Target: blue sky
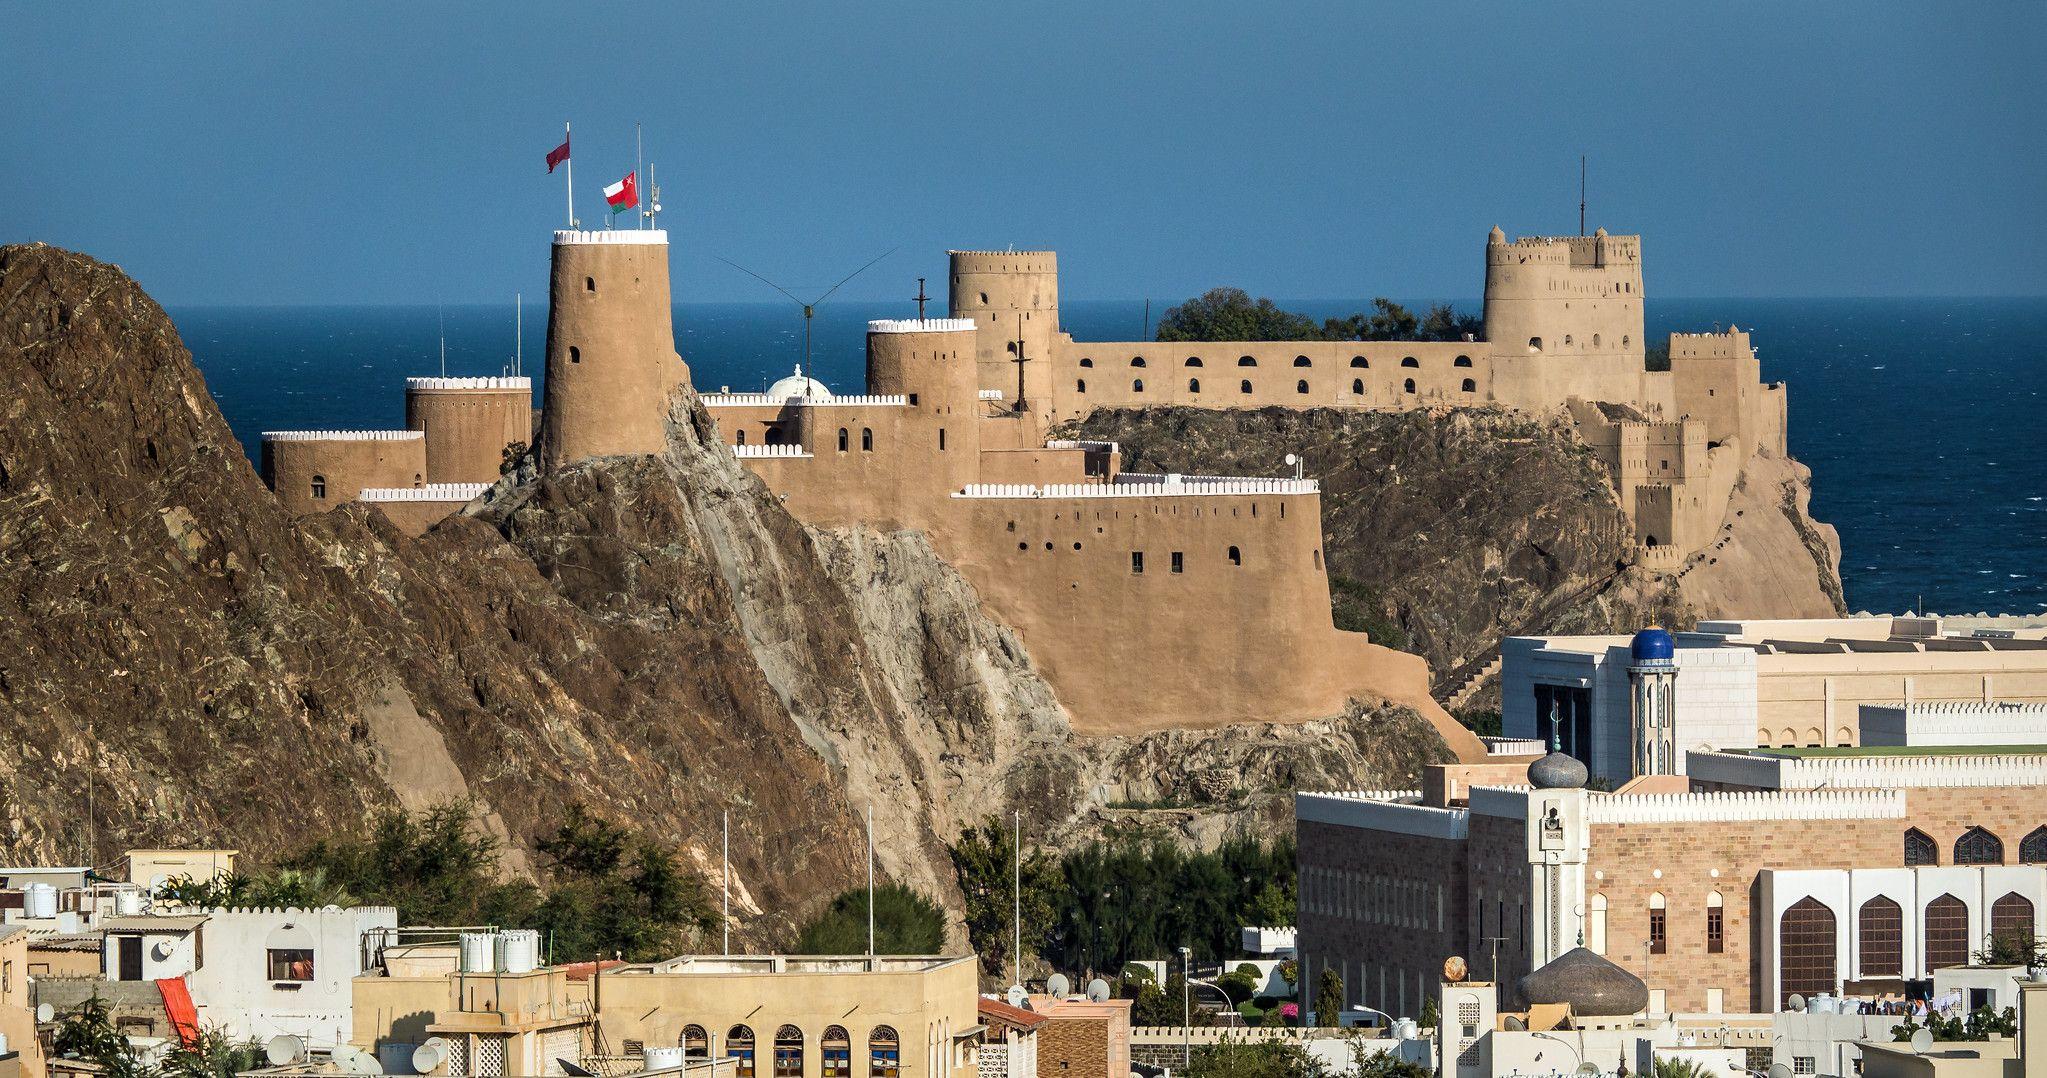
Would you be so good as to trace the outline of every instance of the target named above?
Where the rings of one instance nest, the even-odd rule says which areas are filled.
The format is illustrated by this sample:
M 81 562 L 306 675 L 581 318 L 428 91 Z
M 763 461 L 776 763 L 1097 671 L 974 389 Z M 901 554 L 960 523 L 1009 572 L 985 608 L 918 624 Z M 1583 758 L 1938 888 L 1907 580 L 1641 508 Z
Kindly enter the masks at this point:
M 167 304 L 485 302 L 544 288 L 548 230 L 562 224 L 563 183 L 543 170 L 564 118 L 575 121 L 576 192 L 585 222 L 601 217 L 600 187 L 632 167 L 634 120 L 641 121 L 666 195 L 677 299 L 760 300 L 772 295 L 712 257 L 726 256 L 796 288 L 821 288 L 882 250 L 902 248 L 843 295 L 903 297 L 919 274 L 942 279 L 947 247 L 1055 247 L 1069 299 L 1155 297 L 1168 302 L 1223 283 L 1278 297 L 1477 296 L 1484 234 L 1576 231 L 1578 153 L 1591 157 L 1591 223 L 1643 235 L 1651 296 L 2047 295 L 2047 94 L 2038 70 L 2047 4 L 1174 3 L 538 4 L 26 5 L 0 0 L 0 241 L 47 240 L 122 264 Z

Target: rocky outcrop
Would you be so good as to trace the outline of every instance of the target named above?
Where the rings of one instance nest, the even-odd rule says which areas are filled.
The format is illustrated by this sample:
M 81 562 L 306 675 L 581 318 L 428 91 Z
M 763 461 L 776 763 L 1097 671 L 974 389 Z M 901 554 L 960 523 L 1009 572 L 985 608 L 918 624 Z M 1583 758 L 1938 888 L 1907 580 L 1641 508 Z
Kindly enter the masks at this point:
M 116 268 L 42 245 L 0 247 L 0 374 L 15 391 L 0 405 L 0 787 L 7 805 L 0 855 L 104 864 L 129 845 L 229 844 L 260 856 L 362 826 L 373 809 L 470 797 L 525 871 L 547 871 L 526 858 L 572 800 L 660 837 L 707 874 L 717 870 L 721 816 L 729 811 L 741 941 L 768 943 L 862 873 L 861 816 L 873 809 L 879 860 L 886 874 L 954 899 L 944 845 L 969 820 L 1016 807 L 1032 833 L 1067 842 L 1143 817 L 1198 839 L 1281 819 L 1292 785 L 1407 785 L 1442 744 L 1411 711 L 1356 712 L 1324 723 L 1080 739 L 1015 637 L 918 535 L 807 531 L 722 447 L 692 391 L 673 397 L 665 455 L 594 460 L 542 476 L 528 462 L 461 513 L 413 540 L 361 504 L 299 520 L 286 515 L 247 465 L 165 314 Z M 1170 806 L 1111 810 L 1109 801 Z
M 1322 484 L 1326 552 L 1340 620 L 1350 605 L 1382 642 L 1406 647 L 1427 658 L 1440 688 L 1456 687 L 1488 662 L 1505 634 L 1624 631 L 1652 622 L 1681 627 L 1715 616 L 1823 616 L 1839 609 L 1838 544 L 1831 529 L 1806 515 L 1808 472 L 1795 462 L 1758 453 L 1743 472 L 1716 544 L 1674 572 L 1656 572 L 1633 564 L 1633 530 L 1613 489 L 1612 478 L 1563 414 L 1535 415 L 1495 409 L 1387 412 L 1328 409 L 1219 410 L 1158 408 L 1098 411 L 1070 428 L 1074 436 L 1121 442 L 1124 466 L 1135 471 L 1218 471 L 1233 474 L 1284 474 L 1283 456 L 1293 452 Z

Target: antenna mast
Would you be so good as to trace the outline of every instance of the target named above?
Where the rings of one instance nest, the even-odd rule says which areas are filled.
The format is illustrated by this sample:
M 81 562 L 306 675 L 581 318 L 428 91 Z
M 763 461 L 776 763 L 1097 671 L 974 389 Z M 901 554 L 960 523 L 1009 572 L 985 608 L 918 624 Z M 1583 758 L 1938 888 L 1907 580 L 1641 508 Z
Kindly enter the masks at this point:
M 636 153 L 636 180 L 638 173 L 644 171 L 643 143 L 642 136 L 642 125 L 636 120 L 635 127 Z M 647 226 L 644 201 L 641 197 L 638 185 L 635 183 L 635 206 L 636 214 L 640 219 L 638 224 L 643 231 Z
M 1579 234 L 1582 238 L 1586 233 L 1586 156 L 1581 153 L 1581 195 L 1580 208 L 1580 229 Z
M 522 293 L 515 293 L 515 356 L 514 375 L 523 375 L 523 300 Z
M 439 327 L 440 374 L 444 379 L 447 375 L 446 366 L 445 327 L 444 313 L 441 306 L 437 301 L 437 319 Z
M 918 277 L 919 290 L 914 299 L 918 307 L 918 320 L 921 322 L 925 320 L 925 306 L 930 298 L 926 293 L 926 278 Z

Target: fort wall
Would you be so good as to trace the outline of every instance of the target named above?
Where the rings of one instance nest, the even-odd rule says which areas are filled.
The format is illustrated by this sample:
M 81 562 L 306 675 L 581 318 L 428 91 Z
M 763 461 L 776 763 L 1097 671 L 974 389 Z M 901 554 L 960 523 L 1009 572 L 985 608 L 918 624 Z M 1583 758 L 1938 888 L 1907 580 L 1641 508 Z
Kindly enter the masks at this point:
M 407 378 L 406 389 L 407 428 L 425 433 L 428 483 L 493 483 L 499 475 L 506 446 L 529 443 L 532 435 L 532 402 L 531 379 L 521 377 L 446 378 L 447 377 Z
M 688 370 L 674 350 L 666 232 L 661 230 L 556 231 L 552 252 L 544 411 L 539 437 L 541 466 L 555 469 L 590 457 L 663 453 L 666 446 L 667 399 L 673 388 L 688 379 Z
M 426 483 L 427 462 L 425 436 L 417 431 L 271 431 L 262 434 L 261 469 L 263 479 L 287 510 L 296 513 L 320 512 L 355 500 L 365 487 L 415 487 Z
M 423 535 L 427 530 L 488 490 L 491 484 L 477 483 L 431 483 L 419 488 L 365 488 L 358 493 L 359 501 L 375 507 L 401 532 L 412 537 Z

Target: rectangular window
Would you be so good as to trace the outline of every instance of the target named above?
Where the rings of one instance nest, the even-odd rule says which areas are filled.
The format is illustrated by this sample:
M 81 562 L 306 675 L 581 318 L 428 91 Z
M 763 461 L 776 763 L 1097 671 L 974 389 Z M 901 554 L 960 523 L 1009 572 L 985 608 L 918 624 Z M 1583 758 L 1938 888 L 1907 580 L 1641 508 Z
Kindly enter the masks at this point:
M 310 949 L 286 948 L 273 948 L 266 951 L 268 979 L 274 981 L 312 981 L 314 968 L 314 952 Z
M 1171 572 L 1177 574 L 1184 572 L 1183 557 L 1183 552 L 1174 550 L 1171 554 Z
M 938 432 L 938 449 L 942 451 L 946 450 L 946 432 L 944 428 L 940 428 Z
M 1804 1056 L 1793 1056 L 1793 1074 L 1816 1074 L 1816 1057 Z
M 1133 574 L 1142 574 L 1144 571 L 1144 555 L 1142 551 L 1133 551 L 1131 554 L 1131 570 Z
M 1666 954 L 1666 910 L 1659 908 L 1652 908 L 1649 912 L 1649 933 L 1650 953 L 1658 955 Z
M 1723 908 L 1716 906 L 1708 908 L 1706 930 L 1707 952 L 1716 954 L 1724 952 L 1724 931 Z

